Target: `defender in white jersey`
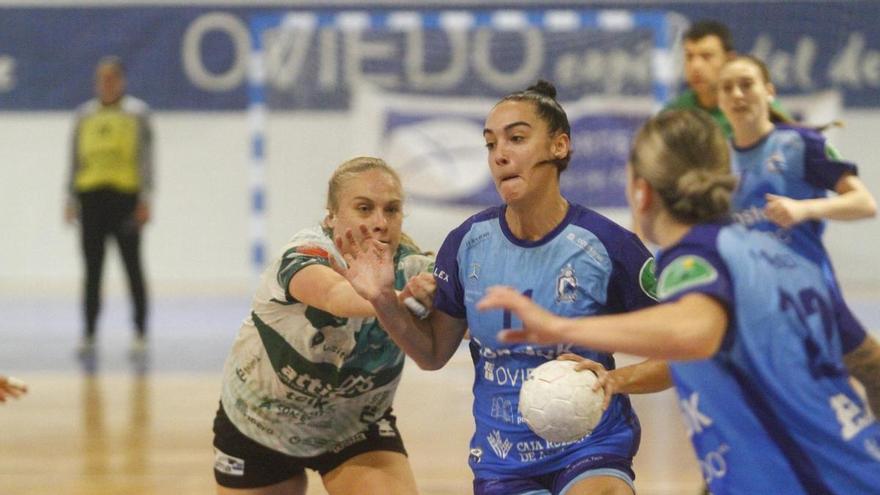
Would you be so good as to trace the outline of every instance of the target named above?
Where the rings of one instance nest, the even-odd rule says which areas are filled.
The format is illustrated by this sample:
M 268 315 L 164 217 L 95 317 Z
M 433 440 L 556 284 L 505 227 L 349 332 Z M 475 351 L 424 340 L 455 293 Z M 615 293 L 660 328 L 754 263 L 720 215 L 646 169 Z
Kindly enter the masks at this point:
M 391 408 L 404 363 L 404 354 L 378 324 L 371 305 L 357 295 L 348 282 L 332 268 L 346 263 L 333 238 L 333 232 L 362 229 L 394 253 L 394 287 L 430 306 L 433 288 L 432 258 L 422 254 L 401 231 L 403 199 L 400 182 L 395 172 L 379 159 L 361 156 L 341 165 L 330 180 L 327 217 L 322 225 L 297 232 L 281 253 L 265 270 L 252 303 L 251 313 L 244 321 L 225 365 L 220 409 L 215 420 L 215 473 L 219 493 L 237 493 L 240 488 L 250 493 L 305 493 L 305 467 L 319 471 L 329 494 L 370 493 L 416 493 L 415 483 Z
M 735 180 L 729 171 L 728 150 L 721 131 L 704 112 L 670 111 L 649 120 L 637 134 L 628 166 L 628 201 L 647 238 L 660 246 L 658 293 L 661 305 L 627 314 L 568 319 L 549 313 L 512 288 L 496 287 L 477 305 L 482 310 L 509 310 L 523 322 L 522 330 L 506 330 L 497 337 L 507 343 L 569 343 L 669 360 L 683 418 L 713 495 L 772 493 L 798 495 L 876 493 L 880 483 L 880 427 L 863 398 L 853 388 L 842 360 L 840 326 L 850 324 L 839 316 L 840 301 L 823 275 L 820 263 L 800 255 L 774 237 L 727 222 Z M 880 357 L 875 354 L 873 370 L 880 370 Z
M 475 367 L 473 408 L 476 428 L 472 437 L 469 463 L 474 474 L 475 495 L 605 494 L 630 495 L 634 492 L 632 461 L 640 443 L 640 425 L 626 394 L 611 398 L 603 418 L 592 435 L 563 445 L 545 441 L 529 429 L 518 412 L 518 391 L 532 369 L 549 360 L 564 356 L 603 376 L 623 372 L 624 381 L 643 393 L 664 388 L 670 384 L 665 363 L 652 361 L 615 371 L 613 355 L 593 349 L 568 346 L 505 345 L 494 338 L 510 315 L 480 313 L 473 307 L 488 285 L 507 282 L 555 313 L 570 316 L 621 312 L 653 305 L 653 258 L 636 236 L 598 213 L 567 201 L 560 192 L 560 174 L 567 166 L 572 152 L 568 118 L 555 98 L 555 87 L 542 80 L 536 86 L 504 97 L 487 116 L 484 132 L 490 170 L 504 204 L 474 215 L 448 235 L 437 257 L 435 311 L 423 323 L 410 317 L 394 295 L 391 253 L 374 243 L 364 243 L 365 251 L 356 254 L 348 277 L 361 295 L 372 302 L 385 329 L 421 367 L 432 370 L 443 366 L 459 346 L 466 328 L 471 332 L 470 348 Z

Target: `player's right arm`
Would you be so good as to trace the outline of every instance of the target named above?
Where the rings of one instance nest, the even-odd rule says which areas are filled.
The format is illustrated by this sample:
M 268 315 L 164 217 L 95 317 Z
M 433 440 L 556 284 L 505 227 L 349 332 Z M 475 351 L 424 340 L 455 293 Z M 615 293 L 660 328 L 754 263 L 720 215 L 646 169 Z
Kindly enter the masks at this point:
M 331 268 L 321 264 L 314 264 L 305 267 L 296 272 L 291 278 L 288 287 L 289 294 L 298 301 L 336 316 L 348 318 L 353 317 L 371 317 L 376 316 L 372 305 L 358 294 L 349 282 L 342 276 Z
M 336 266 L 336 270 L 348 281 L 359 296 L 370 303 L 381 326 L 401 349 L 423 369 L 430 370 L 440 369 L 451 358 L 462 339 L 467 326 L 466 320 L 453 317 L 442 311 L 433 310 L 426 319 L 417 319 L 402 301 L 410 295 L 420 299 L 419 281 L 411 281 L 400 295 L 394 289 L 393 253 L 380 243 L 372 239 L 370 233 L 361 226 L 362 242 L 357 242 L 352 232 L 348 231 L 336 239 L 337 248 L 344 253 L 346 267 Z
M 864 387 L 871 408 L 875 416 L 880 415 L 880 344 L 869 334 L 858 347 L 844 356 L 844 363 L 852 376 L 858 380 Z
M 467 325 L 466 320 L 455 318 L 439 310 L 433 310 L 427 319 L 417 320 L 399 301 L 393 293 L 386 292 L 370 300 L 374 308 L 381 325 L 403 351 L 416 362 L 421 369 L 434 370 L 442 368 L 454 354 L 463 338 Z
M 76 222 L 79 215 L 79 206 L 76 196 L 74 184 L 78 166 L 79 144 L 79 135 L 81 116 L 78 110 L 73 126 L 73 130 L 71 136 L 68 161 L 68 172 L 65 187 L 65 200 L 64 219 L 68 224 L 72 224 Z

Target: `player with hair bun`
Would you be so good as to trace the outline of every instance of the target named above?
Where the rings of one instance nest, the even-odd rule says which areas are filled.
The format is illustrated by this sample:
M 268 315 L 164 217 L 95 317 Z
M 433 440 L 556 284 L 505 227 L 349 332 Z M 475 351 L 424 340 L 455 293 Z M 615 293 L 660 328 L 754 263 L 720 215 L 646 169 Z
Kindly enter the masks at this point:
M 441 368 L 458 348 L 466 329 L 470 329 L 470 349 L 475 368 L 473 409 L 476 428 L 470 444 L 470 465 L 474 474 L 475 495 L 555 494 L 634 494 L 632 460 L 639 446 L 640 424 L 626 394 L 610 395 L 605 415 L 589 437 L 558 445 L 544 440 L 530 430 L 518 412 L 518 398 L 522 383 L 536 366 L 559 357 L 578 361 L 580 369 L 591 369 L 601 377 L 619 373 L 620 393 L 637 384 L 643 392 L 660 390 L 670 385 L 664 362 L 649 361 L 617 370 L 612 354 L 585 347 L 565 345 L 544 346 L 502 343 L 495 338 L 498 331 L 511 325 L 510 314 L 478 312 L 475 305 L 490 285 L 507 284 L 556 314 L 568 317 L 625 312 L 653 305 L 653 258 L 636 236 L 596 212 L 565 200 L 560 191 L 560 175 L 567 167 L 572 153 L 570 125 L 552 84 L 542 80 L 532 87 L 503 97 L 487 115 L 483 132 L 488 152 L 488 166 L 503 204 L 475 214 L 448 235 L 438 254 L 434 275 L 438 287 L 431 316 L 420 322 L 410 316 L 393 292 L 390 253 L 378 243 L 365 241 L 349 262 L 347 276 L 361 296 L 373 303 L 382 326 L 423 369 Z
M 646 237 L 662 248 L 657 261 L 659 305 L 622 315 L 606 315 L 575 319 L 561 317 L 544 309 L 514 288 L 493 287 L 477 306 L 488 316 L 508 310 L 522 322 L 522 330 L 506 330 L 497 337 L 508 344 L 539 343 L 572 343 L 610 352 L 619 351 L 659 359 L 668 359 L 686 425 L 711 492 L 716 495 L 771 493 L 788 494 L 875 494 L 880 483 L 880 428 L 866 403 L 852 386 L 843 363 L 839 333 L 852 321 L 841 317 L 839 296 L 829 288 L 820 264 L 803 256 L 770 235 L 727 221 L 736 181 L 729 168 L 729 149 L 720 129 L 704 111 L 668 111 L 649 120 L 636 135 L 627 170 L 627 198 Z

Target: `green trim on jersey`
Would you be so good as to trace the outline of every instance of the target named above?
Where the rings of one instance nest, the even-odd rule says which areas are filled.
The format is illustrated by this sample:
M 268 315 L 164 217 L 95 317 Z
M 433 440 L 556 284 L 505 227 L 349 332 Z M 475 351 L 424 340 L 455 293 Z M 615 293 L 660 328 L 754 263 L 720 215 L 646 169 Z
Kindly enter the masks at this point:
M 258 331 L 271 364 L 281 382 L 292 389 L 313 398 L 331 399 L 337 397 L 349 398 L 358 396 L 389 383 L 396 379 L 401 373 L 404 363 L 403 357 L 393 366 L 374 372 L 365 369 L 346 366 L 340 369 L 328 363 L 313 363 L 299 353 L 279 334 L 252 312 L 251 316 Z
M 311 306 L 307 306 L 305 312 L 305 316 L 313 327 L 317 329 L 325 327 L 343 327 L 347 322 L 349 318 L 339 317 L 330 313 Z
M 639 277 L 639 283 L 640 287 L 645 294 L 654 300 L 658 300 L 657 292 L 656 265 L 655 259 L 652 257 L 647 259 L 640 270 Z
M 718 278 L 717 270 L 704 258 L 694 255 L 684 255 L 671 262 L 662 272 L 658 284 L 658 295 L 662 301 L 685 289 L 713 282 Z

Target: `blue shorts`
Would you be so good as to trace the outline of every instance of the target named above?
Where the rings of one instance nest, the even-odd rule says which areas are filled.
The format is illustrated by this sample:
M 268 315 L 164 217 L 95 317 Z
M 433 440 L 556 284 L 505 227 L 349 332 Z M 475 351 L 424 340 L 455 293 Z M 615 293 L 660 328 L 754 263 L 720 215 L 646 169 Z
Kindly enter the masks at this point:
M 561 470 L 526 478 L 491 479 L 481 478 L 473 480 L 474 495 L 564 495 L 571 486 L 584 479 L 597 476 L 609 476 L 621 479 L 629 485 L 635 493 L 634 483 L 635 475 L 632 469 L 632 459 L 609 455 L 591 455 Z

